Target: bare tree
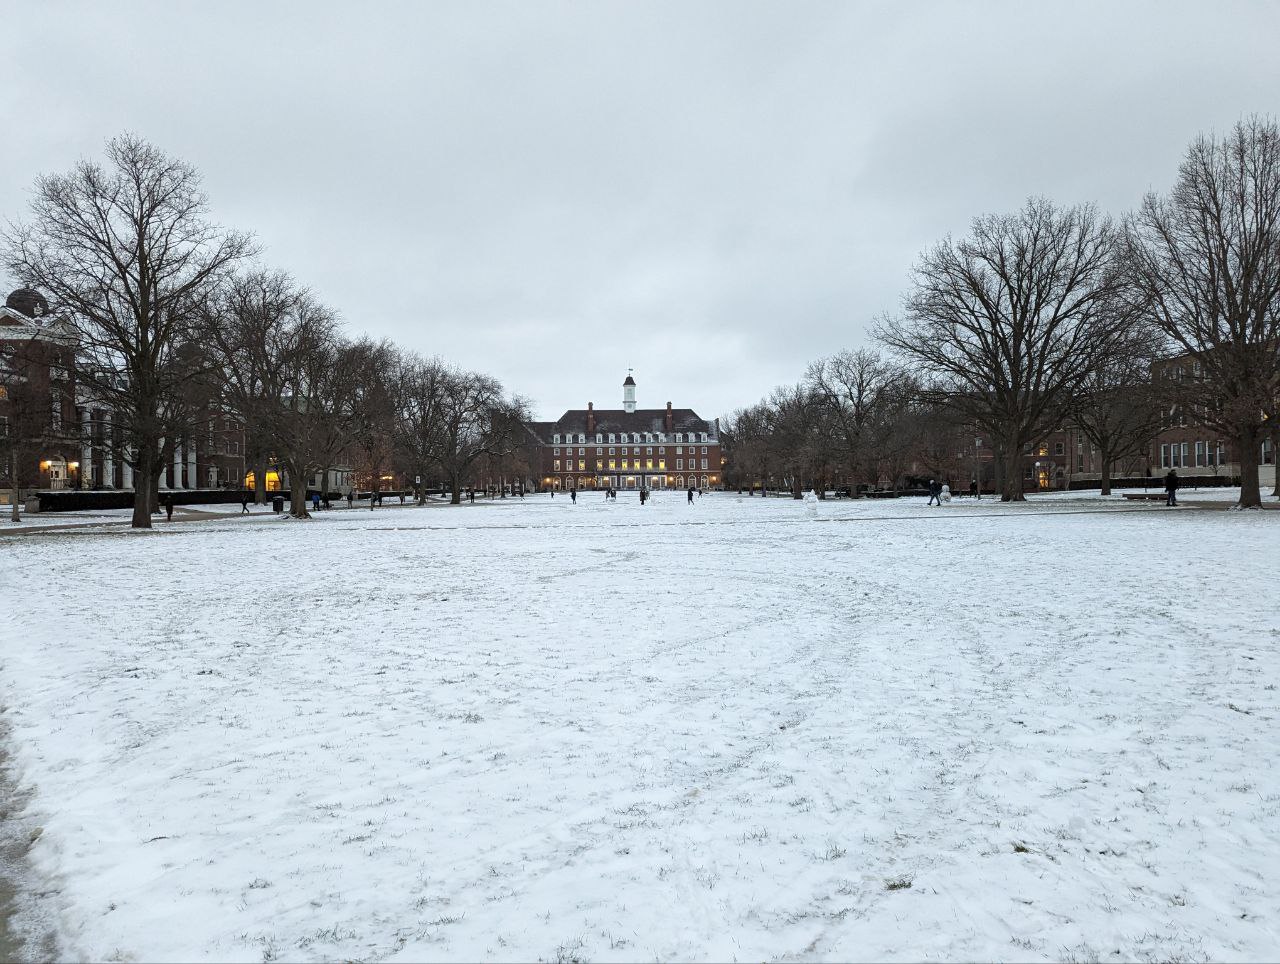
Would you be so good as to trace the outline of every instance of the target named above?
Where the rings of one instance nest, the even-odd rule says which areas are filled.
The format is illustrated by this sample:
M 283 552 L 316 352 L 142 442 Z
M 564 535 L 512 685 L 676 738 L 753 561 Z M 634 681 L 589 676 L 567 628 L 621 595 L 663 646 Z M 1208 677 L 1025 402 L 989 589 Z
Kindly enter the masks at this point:
M 1189 146 L 1173 189 L 1166 197 L 1150 193 L 1125 227 L 1127 261 L 1137 294 L 1137 302 L 1178 352 L 1190 360 L 1180 389 L 1197 407 L 1197 416 L 1232 439 L 1240 467 L 1242 508 L 1260 506 L 1259 452 L 1280 398 L 1280 130 L 1274 120 L 1255 117 L 1238 123 L 1226 137 L 1200 136 Z
M 4 265 L 25 284 L 48 293 L 78 329 L 77 382 L 95 402 L 110 409 L 138 478 L 132 526 L 150 528 L 152 491 L 172 447 L 185 382 L 201 373 L 179 354 L 185 345 L 196 343 L 197 307 L 218 279 L 251 251 L 248 236 L 222 230 L 206 220 L 207 202 L 195 170 L 131 134 L 108 142 L 106 168 L 84 159 L 69 174 L 38 177 L 28 224 L 11 225 L 4 235 Z
M 902 370 L 874 351 L 863 349 L 855 351 L 844 351 L 808 365 L 805 383 L 826 424 L 830 440 L 837 450 L 831 453 L 836 466 L 856 482 L 873 482 L 877 464 L 888 440 L 885 435 L 890 415 L 899 403 L 906 376 Z
M 914 270 L 914 290 L 906 297 L 904 318 L 882 320 L 876 336 L 925 376 L 935 397 L 990 433 L 1005 464 L 1002 500 L 1022 500 L 1021 478 L 1012 468 L 1024 445 L 1057 427 L 1098 356 L 1106 352 L 1123 322 L 1113 304 L 1119 280 L 1112 223 L 1089 206 L 1057 208 L 1045 199 L 1032 199 L 1017 214 L 975 218 L 970 237 L 962 241 L 944 240 L 920 259 Z
M 256 504 L 265 504 L 267 467 L 274 448 L 270 428 L 287 392 L 287 374 L 300 334 L 296 309 L 305 294 L 285 273 L 259 269 L 228 278 L 206 308 L 206 342 L 215 356 L 221 376 L 220 390 L 224 404 L 235 414 L 244 429 L 247 461 L 253 468 Z
M 405 374 L 398 397 L 398 433 L 403 445 L 420 464 L 437 466 L 450 487 L 452 504 L 460 504 L 463 482 L 469 478 L 475 465 L 483 459 L 510 455 L 524 443 L 528 405 L 523 399 L 506 397 L 499 381 L 487 375 L 459 370 L 435 359 L 413 364 Z
M 1117 462 L 1144 456 L 1160 428 L 1163 401 L 1154 374 L 1159 349 L 1146 325 L 1134 325 L 1114 344 L 1111 352 L 1099 358 L 1083 384 L 1073 403 L 1071 421 L 1098 451 L 1101 462 L 1101 495 L 1110 495 L 1112 470 Z

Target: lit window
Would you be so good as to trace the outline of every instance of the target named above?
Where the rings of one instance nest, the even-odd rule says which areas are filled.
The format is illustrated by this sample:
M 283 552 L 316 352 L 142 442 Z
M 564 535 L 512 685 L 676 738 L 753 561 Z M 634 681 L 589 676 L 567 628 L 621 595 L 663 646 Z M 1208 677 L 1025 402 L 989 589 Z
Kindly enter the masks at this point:
M 553 471 L 559 471 L 561 466 L 561 459 L 553 459 Z
M 608 462 L 608 469 L 612 470 L 616 469 L 616 460 L 610 459 Z
M 660 471 L 666 471 L 666 463 L 665 459 L 660 459 L 658 462 L 658 467 Z
M 650 458 L 646 460 L 646 466 L 645 464 L 646 469 L 650 469 L 650 470 L 654 468 L 654 460 Z
M 578 460 L 578 471 L 585 471 L 586 465 L 585 460 Z

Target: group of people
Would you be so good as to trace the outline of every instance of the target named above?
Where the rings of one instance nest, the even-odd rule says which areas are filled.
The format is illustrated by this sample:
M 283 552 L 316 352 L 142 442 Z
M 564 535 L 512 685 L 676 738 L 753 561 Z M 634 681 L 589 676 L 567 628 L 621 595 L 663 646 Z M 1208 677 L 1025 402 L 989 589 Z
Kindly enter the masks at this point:
M 645 505 L 652 497 L 652 491 L 647 488 L 640 488 L 639 493 L 640 505 Z M 611 486 L 604 489 L 604 498 L 606 502 L 617 500 L 617 490 Z M 687 492 L 687 500 L 691 505 L 695 499 L 695 495 L 699 497 L 702 495 L 702 490 L 691 486 Z M 571 501 L 576 505 L 578 490 L 574 488 L 569 490 Z M 554 499 L 555 491 L 551 490 L 551 497 Z

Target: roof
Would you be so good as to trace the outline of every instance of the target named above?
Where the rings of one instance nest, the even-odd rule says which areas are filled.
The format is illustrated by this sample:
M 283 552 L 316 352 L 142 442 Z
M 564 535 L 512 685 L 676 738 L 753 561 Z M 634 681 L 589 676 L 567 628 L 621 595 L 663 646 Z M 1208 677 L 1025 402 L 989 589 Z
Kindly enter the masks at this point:
M 635 387 L 636 383 L 631 375 L 629 374 L 624 381 L 623 386 L 631 386 Z
M 555 422 L 530 423 L 530 428 L 546 443 L 550 443 L 552 434 L 587 434 L 587 415 L 593 415 L 595 424 L 594 433 L 662 433 L 666 431 L 665 420 L 668 410 L 664 409 L 639 409 L 633 412 L 622 410 L 568 410 Z M 714 438 L 716 432 L 715 426 L 690 409 L 671 409 L 672 433 L 706 433 Z

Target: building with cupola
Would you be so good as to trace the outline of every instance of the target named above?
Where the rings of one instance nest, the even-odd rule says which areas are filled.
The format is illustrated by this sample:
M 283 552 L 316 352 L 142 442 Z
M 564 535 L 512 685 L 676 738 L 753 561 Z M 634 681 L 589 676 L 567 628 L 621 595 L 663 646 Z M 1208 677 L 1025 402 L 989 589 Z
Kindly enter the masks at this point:
M 663 408 L 638 408 L 637 383 L 629 373 L 624 381 L 621 408 L 597 409 L 591 401 L 584 409 L 567 410 L 557 421 L 528 423 L 534 440 L 532 461 L 538 484 L 542 490 L 560 491 L 613 488 L 617 490 L 715 488 L 721 485 L 722 454 L 718 419 L 706 420 L 690 408 L 675 408 L 669 400 Z

